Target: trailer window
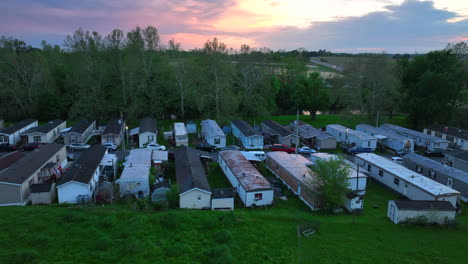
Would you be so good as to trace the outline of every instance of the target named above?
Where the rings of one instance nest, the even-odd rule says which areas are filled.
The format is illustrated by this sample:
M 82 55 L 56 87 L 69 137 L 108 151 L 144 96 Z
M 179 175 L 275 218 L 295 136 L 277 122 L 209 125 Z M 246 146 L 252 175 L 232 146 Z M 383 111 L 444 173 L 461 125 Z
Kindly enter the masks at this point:
M 379 176 L 383 177 L 383 173 L 384 174 L 382 170 L 379 170 L 379 174 L 378 172 Z
M 395 177 L 394 182 L 395 185 L 399 186 L 399 179 Z
M 216 138 L 215 137 L 214 142 L 215 145 L 220 144 L 220 138 Z
M 262 198 L 263 194 L 261 193 L 256 193 L 255 196 L 255 200 L 257 201 L 262 200 L 263 196 Z

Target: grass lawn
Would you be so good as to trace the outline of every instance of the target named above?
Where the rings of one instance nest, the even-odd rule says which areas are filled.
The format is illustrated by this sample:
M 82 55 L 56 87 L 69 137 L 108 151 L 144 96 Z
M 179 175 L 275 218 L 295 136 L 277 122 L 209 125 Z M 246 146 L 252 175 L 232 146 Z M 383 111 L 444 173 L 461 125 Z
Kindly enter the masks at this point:
M 176 209 L 160 213 L 149 209 L 139 211 L 133 206 L 120 205 L 100 207 L 70 208 L 63 206 L 0 207 L 0 263 L 256 263 L 373 263 L 406 263 L 410 264 L 427 263 L 465 263 L 468 256 L 468 218 L 467 211 L 457 218 L 461 226 L 455 230 L 432 227 L 410 227 L 395 225 L 386 217 L 387 200 L 395 198 L 394 194 L 376 184 L 370 184 L 365 201 L 365 213 L 361 215 L 329 215 L 310 212 L 301 201 L 293 197 L 286 201 L 278 200 L 272 208 L 238 209 L 233 213 Z M 297 226 L 320 220 L 320 231 L 312 236 L 298 238 Z
M 209 171 L 207 177 L 211 189 L 226 188 L 230 188 L 232 187 L 230 183 L 224 173 L 219 166 L 220 165 L 216 162 L 210 162 L 209 165 Z

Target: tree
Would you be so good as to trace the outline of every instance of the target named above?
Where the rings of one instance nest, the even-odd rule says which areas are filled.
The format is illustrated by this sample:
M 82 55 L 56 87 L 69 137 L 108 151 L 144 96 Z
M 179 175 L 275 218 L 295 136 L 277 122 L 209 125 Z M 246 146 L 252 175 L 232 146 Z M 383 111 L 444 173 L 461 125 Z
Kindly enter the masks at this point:
M 295 103 L 298 110 L 306 110 L 310 112 L 311 118 L 313 120 L 315 120 L 317 111 L 327 109 L 330 103 L 329 91 L 325 86 L 323 79 L 320 78 L 320 73 L 314 72 L 307 76 L 303 76 L 296 85 L 295 89 L 294 98 Z
M 446 50 L 435 51 L 416 57 L 411 61 L 404 59 L 399 62 L 399 71 L 402 84 L 401 93 L 403 93 L 402 104 L 403 109 L 409 114 L 409 118 L 415 128 L 419 128 L 429 124 L 436 123 L 446 124 L 457 119 L 454 113 L 466 103 L 466 95 L 468 75 L 467 69 L 463 65 L 451 49 Z
M 350 171 L 350 167 L 346 164 L 344 164 L 341 158 L 336 159 L 322 160 L 317 160 L 314 165 L 308 166 L 311 168 L 315 175 L 314 179 L 310 183 L 318 192 L 322 201 L 322 209 L 331 210 L 342 206 L 344 201 L 345 196 L 348 191 L 348 178 Z

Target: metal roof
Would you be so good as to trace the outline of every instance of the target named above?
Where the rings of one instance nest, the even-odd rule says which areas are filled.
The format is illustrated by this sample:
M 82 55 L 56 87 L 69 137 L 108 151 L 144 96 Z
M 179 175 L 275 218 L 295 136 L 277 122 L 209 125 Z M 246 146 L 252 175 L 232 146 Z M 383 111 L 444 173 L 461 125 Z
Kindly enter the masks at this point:
M 274 134 L 279 135 L 283 137 L 285 137 L 289 136 L 293 134 L 292 132 L 288 130 L 284 127 L 276 122 L 271 120 L 265 120 L 261 122 L 270 129 Z
M 52 188 L 53 184 L 54 183 L 36 183 L 31 185 L 31 193 L 37 193 L 46 192 L 50 192 Z
M 147 118 L 144 118 L 140 121 L 139 132 L 140 133 L 148 132 L 157 133 L 156 120 L 156 119 L 149 117 L 145 117 Z
M 53 120 L 44 125 L 31 128 L 21 134 L 23 135 L 27 135 L 37 133 L 45 134 L 48 133 L 56 128 L 66 121 L 63 120 Z
M 0 171 L 7 169 L 9 167 L 14 164 L 19 160 L 25 156 L 23 152 L 17 151 L 9 153 L 0 157 Z
M 74 133 L 83 134 L 95 121 L 96 120 L 88 119 L 83 119 L 79 121 L 72 127 L 67 131 L 64 134 Z
M 127 181 L 131 181 L 144 179 L 148 179 L 150 170 L 151 164 L 152 149 L 143 148 L 141 149 L 132 149 L 124 164 L 125 166 L 121 176 L 117 181 L 120 182 Z
M 375 154 L 371 153 L 362 153 L 355 156 L 361 159 L 374 165 L 392 174 L 413 185 L 430 193 L 435 196 L 447 194 L 459 194 L 461 193 L 453 189 L 428 178 L 394 162 L 390 160 Z
M 174 125 L 174 130 L 175 136 L 183 136 L 188 134 L 187 131 L 187 130 L 183 122 L 175 122 Z
M 215 120 L 208 119 L 201 121 L 202 130 L 202 134 L 207 135 L 214 136 L 225 137 L 225 135 L 224 133 Z
M 468 161 L 468 151 L 460 149 L 459 149 L 448 152 L 444 152 L 444 155 L 454 157 L 458 159 L 465 160 L 463 161 Z
M 13 124 L 8 127 L 7 127 L 0 129 L 0 134 L 4 134 L 8 135 L 12 134 L 33 123 L 38 121 L 35 119 L 26 119 L 21 121 L 20 121 Z
M 440 125 L 430 125 L 428 128 L 428 129 L 439 132 L 459 138 L 467 139 L 468 141 L 468 131 L 462 129 L 451 127 Z
M 86 184 L 88 184 L 93 177 L 96 170 L 100 164 L 107 150 L 104 146 L 98 144 L 86 149 L 69 169 L 69 170 L 65 172 L 57 186 L 60 186 L 68 182 L 73 181 L 80 182 Z
M 359 178 L 366 178 L 367 176 L 362 168 L 359 169 L 359 175 L 358 175 L 357 170 L 357 166 L 351 162 L 343 158 L 342 162 L 347 165 L 349 166 L 349 171 L 348 178 L 355 178 L 359 176 Z M 337 160 L 338 156 L 334 154 L 332 154 L 319 152 L 317 153 L 312 153 L 311 156 L 312 157 L 323 160 Z
M 331 124 L 333 125 L 328 125 L 326 126 L 341 132 L 346 133 L 349 135 L 352 135 L 362 140 L 377 140 L 377 138 L 375 137 L 360 131 L 352 130 L 354 129 L 347 128 L 341 125 L 335 124 Z
M 271 189 L 271 185 L 245 157 L 239 151 L 235 150 L 226 150 L 219 153 L 220 157 L 222 158 L 246 191 L 253 191 L 258 190 Z
M 436 172 L 442 173 L 446 175 L 467 183 L 468 183 L 468 173 L 449 166 L 443 164 L 429 158 L 419 155 L 415 153 L 410 153 L 403 156 L 403 159 L 406 159 L 429 168 Z
M 401 140 L 403 141 L 408 139 L 407 137 L 397 134 L 391 131 L 376 127 L 366 124 L 363 123 L 356 126 L 356 128 L 357 130 L 359 126 L 360 127 L 368 131 L 370 131 L 374 134 L 373 136 L 378 138 L 377 136 L 379 135 L 384 136 L 387 138 L 389 138 L 397 140 Z
M 233 119 L 232 124 L 240 130 L 244 136 L 248 137 L 253 136 L 261 136 L 261 134 L 250 125 L 250 124 L 243 120 L 234 120 Z
M 202 156 L 206 156 L 208 153 L 201 151 L 188 147 L 183 147 L 175 149 L 176 178 L 180 193 L 183 193 L 195 188 L 211 192 L 211 189 L 208 182 L 206 174 L 205 169 L 201 161 Z
M 266 154 L 277 163 L 281 165 L 286 170 L 299 181 L 302 183 L 310 186 L 315 178 L 314 174 L 311 169 L 307 166 L 315 164 L 306 158 L 299 154 L 289 154 L 285 152 L 279 151 L 270 152 Z
M 122 127 L 123 123 L 121 119 L 119 118 L 114 118 L 108 122 L 102 134 L 104 135 L 107 134 L 120 134 L 121 132 Z
M 221 188 L 219 189 L 213 189 L 212 192 L 212 199 L 221 199 L 230 198 L 234 198 L 234 192 L 233 188 Z
M 393 200 L 399 210 L 413 210 L 420 211 L 427 210 L 448 211 L 455 211 L 454 207 L 450 202 L 446 201 L 430 201 L 422 200 L 424 201 L 418 200 Z
M 423 139 L 434 142 L 448 142 L 447 140 L 436 137 L 426 134 L 413 130 L 395 125 L 386 123 L 379 126 L 384 129 L 388 129 L 413 136 L 414 137 Z
M 51 143 L 50 144 L 42 145 L 37 149 L 33 151 L 2 172 L 0 174 L 0 182 L 5 182 L 17 184 L 21 184 L 27 179 L 35 172 L 42 167 L 63 148 L 66 148 L 63 144 Z

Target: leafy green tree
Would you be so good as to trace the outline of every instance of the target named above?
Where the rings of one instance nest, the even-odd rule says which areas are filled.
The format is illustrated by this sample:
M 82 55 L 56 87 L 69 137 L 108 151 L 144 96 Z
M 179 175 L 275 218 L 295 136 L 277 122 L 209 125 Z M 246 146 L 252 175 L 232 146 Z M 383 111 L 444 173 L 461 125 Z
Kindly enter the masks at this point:
M 324 83 L 323 79 L 320 78 L 320 74 L 316 72 L 312 72 L 307 76 L 303 76 L 296 85 L 294 94 L 294 98 L 295 104 L 298 110 L 306 110 L 310 112 L 311 118 L 313 120 L 315 120 L 317 111 L 327 109 L 330 103 L 329 91 L 326 87 Z
M 308 166 L 311 168 L 315 175 L 314 179 L 309 183 L 318 191 L 322 201 L 322 209 L 331 210 L 342 206 L 347 192 L 348 192 L 348 176 L 351 168 L 340 159 L 317 160 L 314 165 Z

